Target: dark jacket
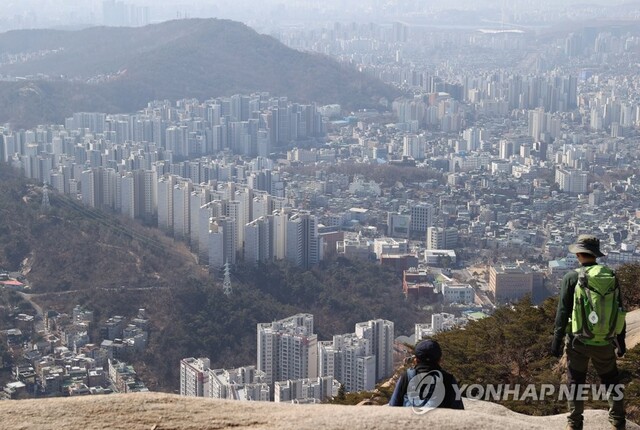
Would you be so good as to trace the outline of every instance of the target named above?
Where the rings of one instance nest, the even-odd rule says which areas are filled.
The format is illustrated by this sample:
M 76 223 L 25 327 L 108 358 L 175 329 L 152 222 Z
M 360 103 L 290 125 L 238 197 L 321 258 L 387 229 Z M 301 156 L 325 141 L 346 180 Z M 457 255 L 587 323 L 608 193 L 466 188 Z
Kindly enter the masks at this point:
M 453 387 L 458 385 L 454 376 L 442 369 L 439 365 L 435 365 L 423 363 L 419 363 L 415 368 L 417 373 L 430 372 L 428 371 L 437 370 L 441 372 L 443 376 L 443 381 L 445 388 L 445 395 L 442 403 L 438 406 L 439 408 L 464 409 L 463 403 L 461 399 L 456 399 L 456 391 Z M 389 402 L 389 406 L 404 406 L 404 397 L 407 391 L 409 381 L 406 370 L 400 377 L 396 384 L 394 392 Z
M 572 270 L 563 277 L 558 305 L 556 314 L 554 334 L 554 338 L 556 342 L 564 338 L 567 325 L 573 311 L 574 293 L 578 280 L 579 274 L 577 270 Z M 626 333 L 626 323 L 622 332 L 617 336 L 617 340 L 620 345 L 624 344 Z M 622 309 L 622 295 L 619 293 L 620 306 Z M 594 265 L 598 263 L 592 263 L 590 264 L 584 264 L 585 267 Z

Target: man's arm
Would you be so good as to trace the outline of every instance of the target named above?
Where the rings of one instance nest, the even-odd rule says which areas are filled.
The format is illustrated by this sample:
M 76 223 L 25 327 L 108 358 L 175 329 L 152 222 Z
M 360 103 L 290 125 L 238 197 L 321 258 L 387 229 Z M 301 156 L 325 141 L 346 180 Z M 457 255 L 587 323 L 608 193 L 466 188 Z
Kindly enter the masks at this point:
M 563 354 L 564 339 L 566 328 L 568 321 L 573 309 L 573 295 L 577 281 L 577 272 L 573 271 L 568 273 L 563 277 L 556 315 L 554 331 L 554 336 L 552 346 L 552 354 L 557 357 L 559 357 Z
M 403 372 L 399 378 L 396 384 L 394 391 L 390 400 L 388 404 L 390 406 L 404 406 L 404 397 L 406 390 L 407 380 L 406 372 Z
M 626 352 L 626 321 L 621 332 L 621 333 L 616 336 L 616 352 L 619 357 L 623 357 Z M 619 308 L 624 311 L 624 306 L 622 296 L 622 291 L 619 286 L 618 278 L 616 275 L 616 282 L 618 285 L 618 294 Z

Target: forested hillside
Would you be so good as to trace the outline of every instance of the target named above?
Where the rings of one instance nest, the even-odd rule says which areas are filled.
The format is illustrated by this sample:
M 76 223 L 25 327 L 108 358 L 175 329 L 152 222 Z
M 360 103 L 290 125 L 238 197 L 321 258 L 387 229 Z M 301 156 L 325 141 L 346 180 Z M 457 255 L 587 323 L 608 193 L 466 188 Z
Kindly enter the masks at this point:
M 214 366 L 238 366 L 256 363 L 256 324 L 286 317 L 301 312 L 314 313 L 316 330 L 321 340 L 329 340 L 334 335 L 353 331 L 355 323 L 376 318 L 394 320 L 398 333 L 411 333 L 416 321 L 426 320 L 425 314 L 405 302 L 400 278 L 396 273 L 375 264 L 341 259 L 328 261 L 308 272 L 279 262 L 257 267 L 237 266 L 232 269 L 233 294 L 229 298 L 223 294 L 220 281 L 196 264 L 187 249 L 158 232 L 122 218 L 87 209 L 55 194 L 50 195 L 51 208 L 44 212 L 41 206 L 41 189 L 26 181 L 5 165 L 0 168 L 0 213 L 3 221 L 0 230 L 0 267 L 15 271 L 22 269 L 32 286 L 33 299 L 45 309 L 69 312 L 78 303 L 94 311 L 98 323 L 113 315 L 133 316 L 139 308 L 146 308 L 152 325 L 149 347 L 143 355 L 132 359 L 150 388 L 171 391 L 177 387 L 179 359 L 190 356 L 209 356 Z
M 0 82 L 0 123 L 10 122 L 19 127 L 52 122 L 59 123 L 76 111 L 96 111 L 112 113 L 132 112 L 142 108 L 151 100 L 194 98 L 204 99 L 241 93 L 264 91 L 299 102 L 340 103 L 351 108 L 378 107 L 381 97 L 389 101 L 401 94 L 389 85 L 325 56 L 297 51 L 287 47 L 272 37 L 260 34 L 243 24 L 227 20 L 207 19 L 185 19 L 137 28 L 115 27 L 96 27 L 78 31 L 40 30 L 11 31 L 0 35 L 0 55 L 17 56 L 21 60 L 0 63 L 0 74 L 17 77 L 30 76 L 47 76 L 33 81 Z

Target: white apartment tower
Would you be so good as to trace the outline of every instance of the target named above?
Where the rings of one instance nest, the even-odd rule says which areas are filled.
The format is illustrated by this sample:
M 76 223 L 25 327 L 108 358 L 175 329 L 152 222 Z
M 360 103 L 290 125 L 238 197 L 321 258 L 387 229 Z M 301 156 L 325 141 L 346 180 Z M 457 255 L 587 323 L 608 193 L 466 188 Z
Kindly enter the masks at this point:
M 245 225 L 244 230 L 245 243 L 244 244 L 244 258 L 246 262 L 252 263 L 265 262 L 271 259 L 270 227 L 271 227 L 268 217 L 260 217 Z
M 318 263 L 321 259 L 321 252 L 320 239 L 318 234 L 316 217 L 305 211 L 302 211 L 295 214 L 288 220 L 286 231 L 286 258 L 292 263 L 299 267 L 308 268 Z
M 208 263 L 210 267 L 210 270 L 216 270 L 221 268 L 225 264 L 224 247 L 224 227 L 211 218 L 208 234 Z
M 81 182 L 82 200 L 83 204 L 92 208 L 96 207 L 95 183 L 95 179 L 93 170 L 89 169 L 82 172 L 81 177 Z
M 369 340 L 359 337 L 355 333 L 340 335 L 334 335 L 333 341 L 319 342 L 318 349 L 319 377 L 331 376 L 342 384 L 347 392 L 369 391 L 375 389 L 376 377 L 376 358 L 372 353 L 372 346 Z
M 244 225 L 247 223 L 241 223 L 244 218 L 242 211 L 242 203 L 239 201 L 235 201 L 225 201 L 226 216 L 234 221 L 234 223 L 236 230 L 234 236 L 236 242 L 235 245 L 238 250 L 242 250 L 244 238 Z
M 585 194 L 588 190 L 588 176 L 586 172 L 578 170 L 556 169 L 555 182 L 558 183 L 560 190 L 567 193 L 574 194 Z
M 205 397 L 205 392 L 208 388 L 208 373 L 210 365 L 210 362 L 208 358 L 204 358 L 196 359 L 194 357 L 182 359 L 180 363 L 180 396 L 199 397 Z
M 189 198 L 191 193 L 192 185 L 191 181 L 182 180 L 175 185 L 173 189 L 173 229 L 174 237 L 178 239 L 184 239 L 188 240 L 190 236 L 190 205 Z
M 114 168 L 99 168 L 97 172 L 101 177 L 101 183 L 102 187 L 101 192 L 101 203 L 104 207 L 112 209 L 116 208 L 117 192 L 116 180 L 117 174 Z
M 158 174 L 156 170 L 146 170 L 143 174 L 143 178 L 144 206 L 142 210 L 144 218 L 151 219 L 157 216 L 158 208 Z
M 272 254 L 274 259 L 281 260 L 286 259 L 287 239 L 287 224 L 289 216 L 288 209 L 274 211 L 272 219 L 272 232 L 273 236 L 272 245 Z
M 210 218 L 209 235 L 208 239 L 209 247 L 209 261 L 210 269 L 214 269 L 222 267 L 226 263 L 235 264 L 237 251 L 235 236 L 235 221 L 228 217 Z
M 368 340 L 371 346 L 372 355 L 375 355 L 376 371 L 376 380 L 378 380 L 391 376 L 394 370 L 393 363 L 394 322 L 379 319 L 355 324 L 355 333 L 357 337 Z
M 211 218 L 216 218 L 224 215 L 224 212 L 221 200 L 204 204 L 196 209 L 198 216 L 198 259 L 206 262 L 209 255 L 209 235 Z
M 190 209 L 189 216 L 190 243 L 192 250 L 197 251 L 199 250 L 200 233 L 200 208 L 207 203 L 209 193 L 207 188 L 196 186 L 190 195 L 189 200 Z
M 298 314 L 291 317 L 271 323 L 261 323 L 257 325 L 257 370 L 265 372 L 265 382 L 269 384 L 279 381 L 294 379 L 316 378 L 318 371 L 317 335 L 313 333 L 313 314 Z
M 254 195 L 256 195 L 253 199 L 251 221 L 259 218 L 265 216 L 265 217 L 272 214 L 271 205 L 272 207 L 272 198 L 268 193 L 256 192 L 254 189 Z
M 403 137 L 403 156 L 407 156 L 412 158 L 416 160 L 423 160 L 425 157 L 426 148 L 426 144 L 424 136 L 412 135 L 408 135 Z
M 167 232 L 173 232 L 173 220 L 174 214 L 173 193 L 176 177 L 172 175 L 160 177 L 158 182 L 157 189 L 158 196 L 157 200 L 158 206 L 158 227 Z
M 136 215 L 135 198 L 135 178 L 132 172 L 127 172 L 121 179 L 121 203 L 120 205 L 121 209 L 121 213 L 126 216 L 133 219 Z

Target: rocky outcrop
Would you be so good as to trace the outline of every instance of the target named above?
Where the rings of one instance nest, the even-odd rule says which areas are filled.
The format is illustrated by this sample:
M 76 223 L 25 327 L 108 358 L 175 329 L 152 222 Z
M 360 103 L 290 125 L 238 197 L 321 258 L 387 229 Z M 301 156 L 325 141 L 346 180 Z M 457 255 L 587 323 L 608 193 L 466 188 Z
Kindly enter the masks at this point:
M 152 393 L 13 401 L 0 402 L 1 427 L 14 430 L 93 429 L 161 430 L 166 429 L 194 430 L 207 429 L 314 429 L 351 429 L 355 430 L 398 429 L 423 429 L 427 428 L 488 430 L 505 429 L 563 429 L 566 423 L 565 415 L 534 417 L 517 414 L 499 405 L 478 401 L 466 401 L 466 411 L 457 411 L 440 409 L 421 415 L 414 414 L 410 408 L 399 408 L 368 406 L 302 405 L 222 401 Z M 601 410 L 588 410 L 585 414 L 585 429 L 608 429 L 607 412 Z M 629 424 L 627 429 L 640 429 L 636 424 Z
M 633 348 L 640 343 L 640 309 L 628 313 L 626 318 L 627 328 L 626 345 L 628 350 Z

